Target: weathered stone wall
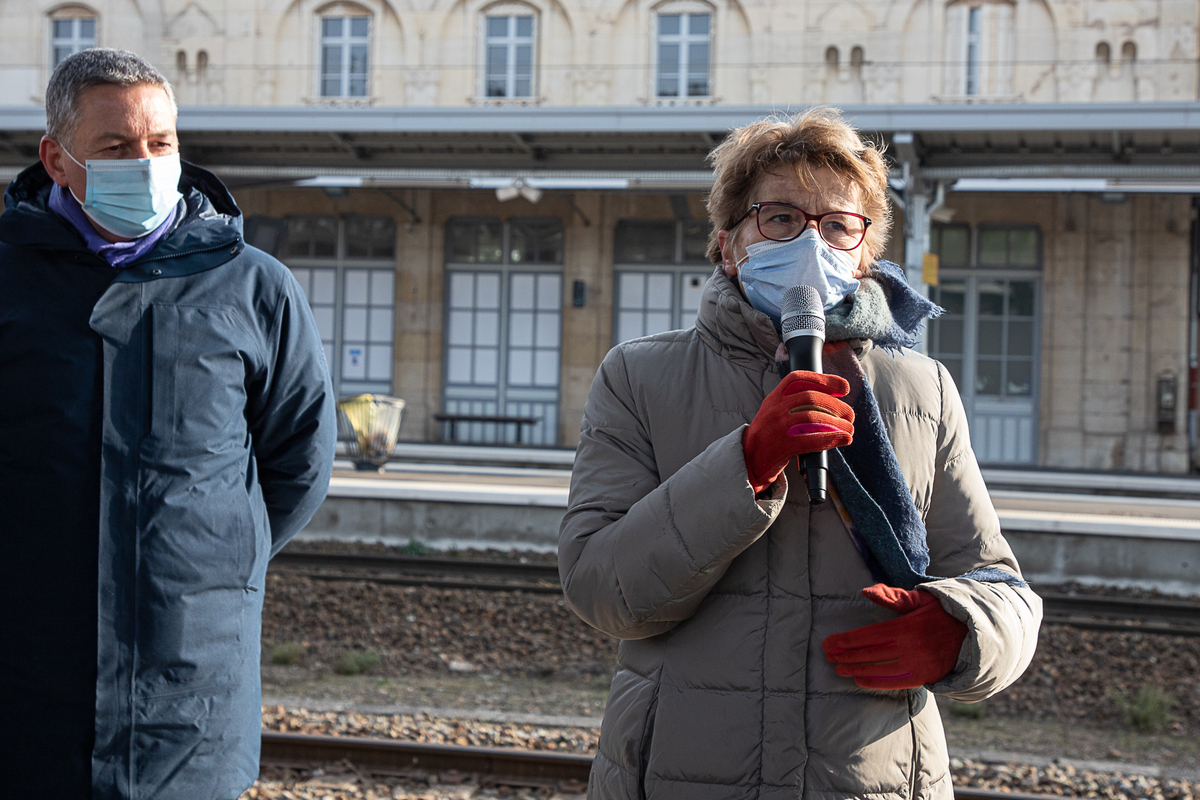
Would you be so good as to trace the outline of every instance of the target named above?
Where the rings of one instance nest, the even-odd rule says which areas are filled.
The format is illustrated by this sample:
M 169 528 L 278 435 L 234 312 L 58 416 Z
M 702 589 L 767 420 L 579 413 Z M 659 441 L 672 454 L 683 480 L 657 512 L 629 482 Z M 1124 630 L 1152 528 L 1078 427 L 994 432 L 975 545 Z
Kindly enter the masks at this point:
M 134 50 L 150 59 L 175 83 L 184 104 L 281 105 L 341 102 L 393 105 L 463 105 L 496 101 L 482 96 L 482 17 L 495 5 L 487 0 L 398 2 L 381 0 L 330 3 L 325 0 L 170 0 L 147 4 L 124 0 L 98 0 L 66 6 L 54 0 L 0 0 L 0 105 L 40 103 L 49 73 L 50 19 L 53 14 L 88 12 L 98 17 L 97 44 Z M 756 3 L 690 0 L 671 4 L 669 10 L 709 11 L 712 21 L 710 96 L 689 102 L 728 104 L 876 103 L 961 101 L 953 75 L 963 57 L 951 27 L 954 12 L 945 0 L 886 1 L 766 0 Z M 1000 36 L 1003 79 L 983 92 L 984 99 L 1038 102 L 1191 100 L 1197 97 L 1197 35 L 1200 7 L 1192 0 L 1166 0 L 1149 6 L 1136 0 L 998 0 L 984 6 L 1004 6 L 1010 18 Z M 538 26 L 534 96 L 515 101 L 564 105 L 642 104 L 655 102 L 655 15 L 664 6 L 654 0 L 585 2 L 581 0 L 523 0 L 503 7 L 529 10 Z M 365 14 L 371 16 L 369 97 L 342 101 L 321 98 L 318 86 L 320 16 L 324 14 Z

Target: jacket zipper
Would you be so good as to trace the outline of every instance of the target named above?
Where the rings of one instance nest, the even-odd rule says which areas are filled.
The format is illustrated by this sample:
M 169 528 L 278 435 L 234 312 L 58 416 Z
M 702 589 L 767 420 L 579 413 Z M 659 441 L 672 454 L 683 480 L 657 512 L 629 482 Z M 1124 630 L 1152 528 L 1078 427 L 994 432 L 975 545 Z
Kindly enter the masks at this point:
M 203 248 L 185 251 L 168 255 L 150 256 L 139 260 L 130 265 L 130 267 L 156 261 L 169 260 L 182 257 L 224 249 L 235 245 L 242 240 L 238 238 L 222 244 Z

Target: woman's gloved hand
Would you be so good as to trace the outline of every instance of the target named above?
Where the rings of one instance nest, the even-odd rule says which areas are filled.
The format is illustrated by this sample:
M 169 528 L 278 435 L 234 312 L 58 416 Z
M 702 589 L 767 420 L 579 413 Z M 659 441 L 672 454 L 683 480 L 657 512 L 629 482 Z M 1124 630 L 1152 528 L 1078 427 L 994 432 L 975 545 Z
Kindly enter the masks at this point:
M 847 381 L 839 376 L 794 370 L 765 398 L 756 415 L 743 435 L 744 456 L 749 480 L 756 494 L 771 486 L 793 457 L 847 445 L 852 441 L 854 412 L 848 405 L 836 398 L 845 396 L 850 391 Z
M 910 689 L 938 681 L 954 669 L 968 629 L 964 623 L 950 616 L 931 593 L 918 590 L 906 590 L 878 584 L 862 589 L 864 596 L 880 605 L 901 613 L 901 617 L 828 636 L 822 643 L 828 661 L 837 665 L 835 671 L 839 676 L 853 677 L 858 686 L 875 689 Z

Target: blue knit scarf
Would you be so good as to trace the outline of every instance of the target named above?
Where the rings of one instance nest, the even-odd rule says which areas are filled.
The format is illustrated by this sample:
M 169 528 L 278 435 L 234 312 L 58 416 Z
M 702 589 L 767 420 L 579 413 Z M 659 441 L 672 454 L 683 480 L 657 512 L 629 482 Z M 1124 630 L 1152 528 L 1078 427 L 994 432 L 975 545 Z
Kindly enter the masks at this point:
M 852 390 L 845 400 L 855 412 L 854 439 L 850 445 L 829 451 L 829 468 L 837 495 L 852 521 L 857 543 L 876 581 L 911 590 L 920 583 L 940 579 L 926 574 L 929 563 L 926 528 L 914 503 L 884 425 L 875 396 L 856 356 L 848 345 L 825 355 L 824 370 L 847 379 Z M 866 339 L 903 357 L 902 348 L 915 346 L 925 319 L 938 317 L 943 310 L 909 286 L 902 269 L 892 262 L 881 261 L 874 265 L 871 276 L 864 279 L 857 293 L 827 315 L 828 337 L 833 342 L 854 338 Z M 1023 586 L 1024 581 L 1000 569 L 989 567 L 974 570 L 958 577 Z

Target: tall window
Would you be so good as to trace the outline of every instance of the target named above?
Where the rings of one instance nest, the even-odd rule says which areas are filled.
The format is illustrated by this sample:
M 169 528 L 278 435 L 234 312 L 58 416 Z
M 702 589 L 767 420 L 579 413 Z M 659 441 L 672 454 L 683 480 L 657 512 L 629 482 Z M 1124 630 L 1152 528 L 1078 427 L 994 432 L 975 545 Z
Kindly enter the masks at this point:
M 565 233 L 561 220 L 553 218 L 515 218 L 506 222 L 493 218 L 456 217 L 447 221 L 445 232 L 446 285 L 445 360 L 443 407 L 446 413 L 490 417 L 518 416 L 536 420 L 521 440 L 525 444 L 554 445 L 557 441 L 561 353 Z M 512 423 L 481 419 L 448 430 L 455 441 L 515 443 L 522 431 Z
M 656 97 L 704 97 L 710 95 L 710 61 L 711 15 L 707 13 L 682 12 L 678 13 L 660 13 L 657 18 L 657 68 Z
M 713 271 L 705 256 L 709 230 L 707 223 L 696 221 L 621 220 L 617 225 L 614 244 L 616 275 L 614 337 L 616 343 L 661 332 L 690 326 L 695 321 L 703 286 Z
M 323 216 L 289 217 L 283 258 L 306 293 L 320 333 L 336 390 L 342 395 L 370 392 L 390 394 L 392 390 L 393 331 L 396 228 L 391 217 L 348 216 L 342 219 Z
M 321 60 L 320 93 L 322 97 L 367 97 L 368 87 L 370 18 L 366 16 L 327 16 L 320 18 L 321 34 Z
M 487 97 L 531 97 L 533 93 L 533 76 L 535 29 L 535 20 L 533 14 L 506 14 L 502 15 L 490 15 L 485 18 L 485 61 L 484 92 Z
M 944 94 L 952 98 L 1005 97 L 1013 94 L 1013 57 L 1015 46 L 1013 25 L 1014 5 L 1004 0 L 978 2 L 974 0 L 950 4 L 946 10 L 946 44 L 944 56 Z
M 931 250 L 940 256 L 939 281 L 932 298 L 947 311 L 944 315 L 930 322 L 930 355 L 943 363 L 959 388 L 968 415 L 972 444 L 981 463 L 1033 463 L 1036 455 L 1037 384 L 1039 357 L 1039 305 L 1042 260 L 1041 233 L 1037 227 L 1024 225 L 982 225 L 974 229 L 964 224 L 935 225 L 931 231 Z
M 96 47 L 96 16 L 82 11 L 68 10 L 57 14 L 50 19 L 51 31 L 51 70 L 67 57 L 82 50 Z

